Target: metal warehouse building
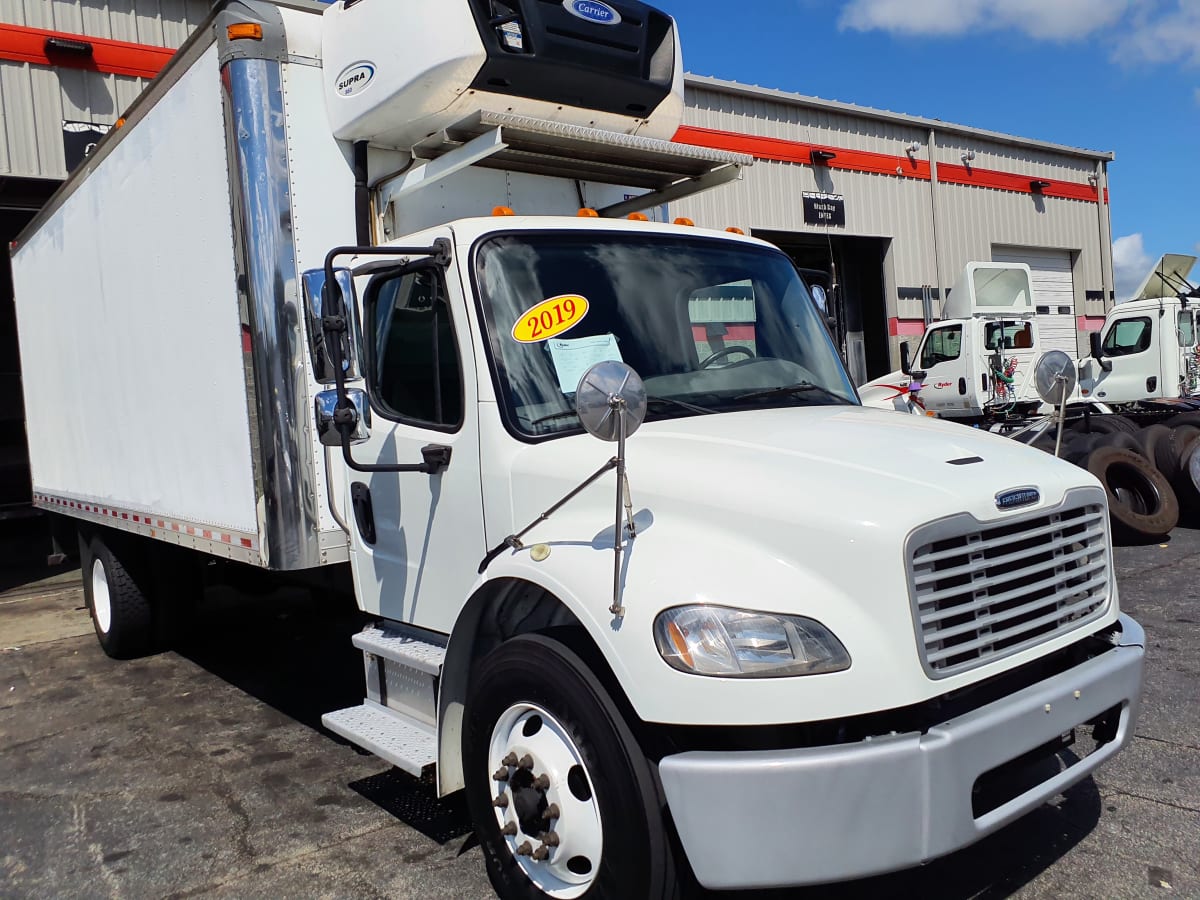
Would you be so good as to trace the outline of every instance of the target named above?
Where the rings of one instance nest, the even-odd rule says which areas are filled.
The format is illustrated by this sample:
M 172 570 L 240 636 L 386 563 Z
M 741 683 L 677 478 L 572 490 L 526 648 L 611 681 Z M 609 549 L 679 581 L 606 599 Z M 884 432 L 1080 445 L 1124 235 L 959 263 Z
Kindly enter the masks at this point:
M 1107 201 L 1107 166 L 1110 155 L 703 77 L 688 77 L 685 122 L 677 141 L 748 153 L 757 159 L 742 180 L 673 205 L 671 212 L 707 226 L 736 226 L 780 245 L 815 283 L 836 288 L 829 300 L 845 355 L 858 383 L 896 368 L 900 340 L 917 338 L 966 261 L 1019 259 L 1033 268 L 1036 300 L 1050 344 L 1075 350 L 1078 329 L 1097 328 L 1112 297 L 1111 241 Z M 11 241 L 42 204 L 208 13 L 211 0 L 0 0 L 0 238 Z M 32 514 L 10 278 L 7 265 L 0 265 L 0 470 L 0 529 Z
M 835 274 L 841 298 L 839 324 L 844 351 L 857 384 L 898 368 L 898 343 L 916 340 L 967 261 L 1025 262 L 1031 267 L 1041 332 L 1048 346 L 1086 353 L 1086 331 L 1098 329 L 1114 295 L 1106 168 L 1113 155 L 704 77 L 688 76 L 685 123 L 676 140 L 755 156 L 741 181 L 672 205 L 672 212 L 704 225 L 736 226 L 778 245 L 817 281 Z

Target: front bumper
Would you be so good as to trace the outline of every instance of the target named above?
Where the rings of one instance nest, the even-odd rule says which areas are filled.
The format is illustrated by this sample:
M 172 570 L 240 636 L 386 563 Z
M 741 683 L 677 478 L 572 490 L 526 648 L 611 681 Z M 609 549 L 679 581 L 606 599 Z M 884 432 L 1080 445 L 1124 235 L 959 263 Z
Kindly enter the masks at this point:
M 1082 779 L 1121 749 L 1132 733 L 1142 684 L 1145 634 L 1134 620 L 1122 615 L 1120 645 L 1065 672 L 920 733 L 895 735 L 854 744 L 789 750 L 726 752 L 690 751 L 661 759 L 660 774 L 669 807 L 689 861 L 700 883 L 711 889 L 778 887 L 838 881 L 898 870 L 953 852 L 1010 823 Z M 1116 737 L 1079 761 L 977 818 L 972 809 L 972 791 L 978 777 L 1041 746 L 1117 706 L 1120 710 Z

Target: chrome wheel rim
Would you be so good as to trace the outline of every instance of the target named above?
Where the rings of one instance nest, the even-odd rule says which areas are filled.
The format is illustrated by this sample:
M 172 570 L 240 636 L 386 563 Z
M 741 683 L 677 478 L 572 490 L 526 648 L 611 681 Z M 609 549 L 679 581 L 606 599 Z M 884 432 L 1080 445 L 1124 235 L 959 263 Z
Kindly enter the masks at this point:
M 541 707 L 528 703 L 515 703 L 498 718 L 490 740 L 488 760 L 493 807 L 505 846 L 529 879 L 546 895 L 567 900 L 583 895 L 593 884 L 599 869 L 603 847 L 602 822 L 593 787 L 594 782 L 582 755 L 562 723 Z
M 93 612 L 97 626 L 103 634 L 108 634 L 112 621 L 112 613 L 111 600 L 105 567 L 98 557 L 93 563 L 91 577 Z

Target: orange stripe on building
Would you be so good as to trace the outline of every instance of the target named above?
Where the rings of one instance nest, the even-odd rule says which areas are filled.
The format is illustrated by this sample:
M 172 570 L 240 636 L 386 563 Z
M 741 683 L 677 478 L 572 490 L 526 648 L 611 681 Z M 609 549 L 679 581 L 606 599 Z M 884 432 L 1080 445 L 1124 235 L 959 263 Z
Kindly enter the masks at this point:
M 832 169 L 911 178 L 928 181 L 932 178 L 930 165 L 927 161 L 910 159 L 907 155 L 891 155 L 718 130 L 682 125 L 673 138 L 674 142 L 751 155 L 760 160 L 787 162 L 804 165 L 815 165 L 812 155 L 814 151 L 825 151 L 835 154 L 829 161 L 820 164 Z M 1031 184 L 1036 180 L 1050 182 L 1039 191 L 1044 197 L 1099 202 L 1098 190 L 1090 184 L 1049 179 L 972 167 L 938 163 L 938 182 L 1030 194 L 1038 193 Z M 1108 201 L 1106 189 L 1104 203 Z
M 174 54 L 174 49 L 120 41 L 77 34 L 53 31 L 9 24 L 0 24 L 0 59 L 38 65 L 80 69 L 152 79 L 167 63 Z M 47 42 L 54 39 L 90 45 L 91 53 L 57 50 Z

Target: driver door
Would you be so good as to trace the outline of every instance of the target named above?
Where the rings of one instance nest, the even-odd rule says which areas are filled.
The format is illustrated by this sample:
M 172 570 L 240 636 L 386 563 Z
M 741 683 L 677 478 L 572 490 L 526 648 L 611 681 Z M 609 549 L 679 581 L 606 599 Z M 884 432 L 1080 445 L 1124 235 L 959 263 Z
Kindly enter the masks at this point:
M 1159 329 L 1155 327 L 1155 319 L 1147 312 L 1112 319 L 1104 334 L 1102 345 L 1103 356 L 1111 365 L 1110 371 L 1104 371 L 1095 360 L 1088 360 L 1087 373 L 1092 378 L 1083 380 L 1082 385 L 1097 400 L 1109 403 L 1127 403 L 1154 396 L 1162 396 L 1164 387 L 1161 376 Z
M 449 632 L 476 576 L 476 564 L 485 555 L 477 421 L 476 374 L 467 321 L 467 307 L 456 269 L 424 258 L 404 267 L 356 278 L 356 293 L 362 302 L 363 360 L 373 420 L 369 438 L 353 448 L 354 458 L 362 463 L 407 464 L 422 462 L 422 449 L 431 445 L 451 448 L 449 467 L 434 475 L 417 472 L 347 472 L 346 518 L 351 529 L 351 564 L 360 602 L 366 612 L 442 632 Z
M 920 398 L 927 411 L 946 414 L 971 408 L 971 402 L 967 392 L 972 382 L 970 354 L 963 352 L 963 323 L 956 322 L 930 328 L 927 332 L 919 353 L 916 368 L 926 373 Z

